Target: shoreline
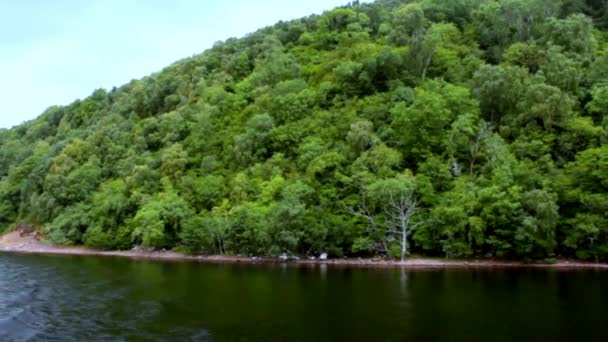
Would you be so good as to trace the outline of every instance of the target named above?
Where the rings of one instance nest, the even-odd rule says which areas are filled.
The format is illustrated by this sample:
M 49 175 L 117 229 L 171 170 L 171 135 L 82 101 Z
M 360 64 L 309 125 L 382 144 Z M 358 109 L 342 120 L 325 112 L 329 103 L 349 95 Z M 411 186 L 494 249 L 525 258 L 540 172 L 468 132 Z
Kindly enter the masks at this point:
M 608 270 L 608 264 L 566 260 L 559 260 L 555 263 L 528 263 L 516 261 L 502 261 L 477 259 L 463 260 L 438 259 L 419 257 L 412 257 L 404 261 L 367 258 L 347 258 L 322 260 L 318 259 L 312 259 L 282 260 L 278 258 L 268 257 L 208 255 L 189 255 L 172 251 L 145 251 L 141 250 L 119 251 L 106 251 L 90 249 L 85 247 L 74 247 L 60 246 L 41 242 L 30 236 L 22 237 L 14 232 L 4 235 L 0 240 L 0 253 L 39 255 L 96 256 L 127 258 L 139 260 L 168 261 L 189 261 L 220 264 L 286 264 L 300 266 L 310 266 L 323 265 L 353 267 L 387 268 L 422 269 L 463 268 L 535 268 L 558 269 L 599 269 Z

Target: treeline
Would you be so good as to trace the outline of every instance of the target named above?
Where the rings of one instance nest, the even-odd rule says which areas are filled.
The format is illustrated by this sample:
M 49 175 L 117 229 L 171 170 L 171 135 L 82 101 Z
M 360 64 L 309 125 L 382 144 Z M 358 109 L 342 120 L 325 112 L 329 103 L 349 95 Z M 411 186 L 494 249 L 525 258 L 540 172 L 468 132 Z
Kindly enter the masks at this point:
M 608 261 L 608 9 L 605 1 L 584 0 L 381 0 L 371 4 L 353 4 L 315 16 L 274 25 L 239 39 L 230 39 L 195 57 L 184 59 L 158 73 L 111 90 L 96 90 L 91 96 L 64 107 L 51 107 L 35 120 L 0 133 L 0 230 L 20 221 L 35 224 L 52 241 L 64 244 L 81 244 L 104 249 L 127 249 L 137 245 L 156 248 L 177 248 L 190 252 L 264 255 L 329 253 L 334 256 L 399 255 L 405 241 L 409 253 L 454 257 L 480 256 L 525 259 L 564 257 Z M 406 241 L 399 218 L 399 214 L 408 214 Z

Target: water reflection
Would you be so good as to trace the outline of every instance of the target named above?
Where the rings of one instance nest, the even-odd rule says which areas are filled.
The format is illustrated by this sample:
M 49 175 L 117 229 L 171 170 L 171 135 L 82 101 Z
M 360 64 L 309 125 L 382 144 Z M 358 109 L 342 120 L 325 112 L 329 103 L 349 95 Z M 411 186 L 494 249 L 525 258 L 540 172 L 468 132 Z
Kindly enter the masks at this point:
M 194 263 L 166 263 L 87 257 L 45 257 L 0 255 L 0 340 L 105 340 L 286 341 L 332 341 L 339 340 L 362 341 L 425 341 L 442 340 L 465 341 L 535 341 L 608 340 L 603 321 L 608 313 L 608 300 L 602 285 L 608 283 L 608 273 L 595 272 L 507 271 L 407 271 L 403 269 L 360 269 L 338 268 L 325 265 L 299 268 L 289 265 L 206 265 Z
M 408 272 L 404 269 L 402 267 L 399 271 L 400 275 L 400 282 L 401 296 L 406 298 L 407 292 Z
M 327 278 L 327 265 L 325 264 L 320 264 L 319 267 L 321 280 L 325 281 Z

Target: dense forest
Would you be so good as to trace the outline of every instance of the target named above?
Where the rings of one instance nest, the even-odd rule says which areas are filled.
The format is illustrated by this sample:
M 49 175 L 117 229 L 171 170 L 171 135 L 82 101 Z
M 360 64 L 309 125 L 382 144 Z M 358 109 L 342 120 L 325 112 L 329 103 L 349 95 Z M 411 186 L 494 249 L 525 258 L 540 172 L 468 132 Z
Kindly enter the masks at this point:
M 111 90 L 96 90 L 88 98 L 48 109 L 36 119 L 0 133 L 0 232 L 23 222 L 34 225 L 51 242 L 107 249 L 127 249 L 137 246 L 212 254 L 275 255 L 279 254 L 353 256 L 417 254 L 446 257 L 491 257 L 515 259 L 573 258 L 608 261 L 608 4 L 599 0 L 380 0 L 373 3 L 353 3 L 321 14 L 264 28 L 241 39 L 229 39 L 200 54 L 177 62 L 160 72 Z

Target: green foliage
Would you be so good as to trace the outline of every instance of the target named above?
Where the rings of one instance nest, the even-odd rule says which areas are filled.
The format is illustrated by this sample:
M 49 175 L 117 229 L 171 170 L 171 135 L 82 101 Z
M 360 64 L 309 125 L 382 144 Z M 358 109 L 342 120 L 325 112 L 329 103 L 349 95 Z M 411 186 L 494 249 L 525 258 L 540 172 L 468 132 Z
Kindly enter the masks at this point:
M 107 249 L 128 249 L 138 245 L 153 248 L 177 248 L 193 253 L 263 255 L 328 253 L 333 256 L 369 255 L 380 252 L 392 256 L 403 254 L 391 203 L 402 196 L 416 202 L 417 210 L 405 242 L 408 252 L 454 257 L 483 256 L 548 260 L 565 257 L 608 261 L 608 73 L 606 5 L 596 1 L 489 0 L 380 0 L 375 3 L 346 5 L 320 15 L 277 24 L 239 39 L 229 39 L 196 56 L 180 60 L 160 72 L 109 91 L 97 90 L 90 96 L 63 107 L 51 107 L 38 118 L 9 130 L 0 130 L 0 231 L 20 221 L 35 223 L 53 242 Z
M 139 209 L 130 223 L 132 227 L 132 240 L 136 243 L 141 243 L 144 247 L 165 248 L 173 246 L 177 241 L 180 233 L 186 221 L 193 213 L 188 203 L 172 189 L 170 185 L 165 185 L 165 191 L 157 194 L 146 203 Z M 163 180 L 165 184 L 169 181 L 166 179 Z

